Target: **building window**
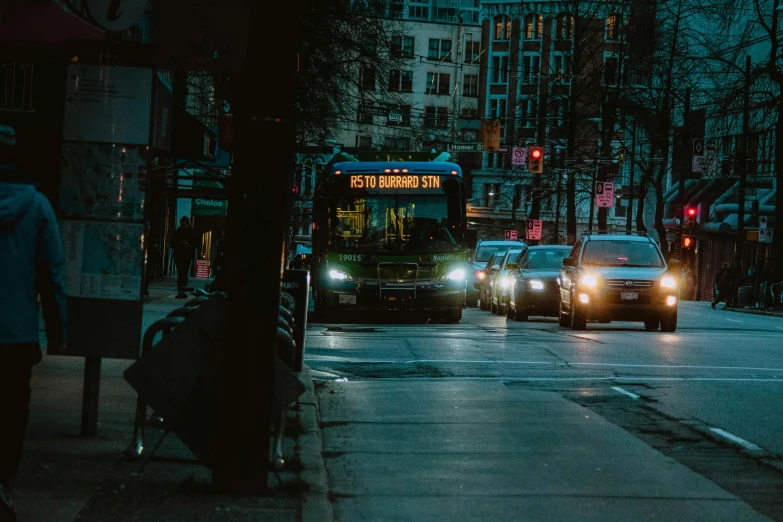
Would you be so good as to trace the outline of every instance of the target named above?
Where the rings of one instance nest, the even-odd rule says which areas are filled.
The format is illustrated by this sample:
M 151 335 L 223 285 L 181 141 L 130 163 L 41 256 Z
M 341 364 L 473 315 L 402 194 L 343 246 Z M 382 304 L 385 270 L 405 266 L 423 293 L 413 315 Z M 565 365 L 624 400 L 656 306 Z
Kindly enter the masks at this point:
M 509 40 L 511 35 L 511 20 L 509 16 L 504 15 L 500 15 L 495 18 L 495 24 L 494 41 L 502 41 Z
M 373 116 L 362 111 L 364 107 L 364 103 L 360 101 L 358 112 L 358 117 L 357 119 L 358 123 L 362 123 L 373 124 Z
M 479 63 L 480 59 L 480 41 L 472 41 L 468 40 L 470 41 L 466 41 L 465 48 L 465 59 L 466 63 Z
M 524 54 L 522 58 L 522 69 L 521 82 L 524 84 L 534 84 L 539 82 L 541 63 L 540 55 L 533 53 L 528 54 Z
M 447 108 L 443 107 L 425 106 L 425 115 L 424 128 L 448 128 L 448 115 Z
M 572 38 L 573 30 L 573 17 L 567 13 L 561 13 L 556 16 L 555 33 L 555 38 L 559 40 L 569 40 Z
M 365 67 L 361 69 L 360 78 L 360 87 L 364 90 L 371 91 L 375 90 L 376 77 L 375 79 L 375 69 L 370 67 Z
M 612 56 L 606 56 L 604 59 L 604 81 L 605 85 L 616 85 L 619 77 L 618 62 L 617 58 Z
M 483 186 L 483 199 L 485 207 L 494 207 L 496 203 L 500 201 L 500 191 L 501 185 L 498 183 L 485 183 Z
M 417 19 L 428 20 L 428 7 L 424 6 L 409 6 L 408 19 Z
M 360 149 L 367 150 L 372 148 L 372 136 L 356 136 L 356 146 Z
M 562 54 L 554 54 L 553 73 L 554 71 L 554 81 L 560 83 L 570 83 L 571 79 L 571 62 L 570 55 Z
M 606 37 L 608 41 L 617 41 L 620 39 L 621 17 L 620 13 L 611 13 L 607 18 Z
M 492 71 L 491 73 L 492 83 L 508 83 L 509 69 L 509 56 L 492 56 Z
M 524 38 L 527 40 L 539 40 L 543 31 L 543 18 L 537 14 L 532 13 L 525 16 L 524 21 Z
M 538 102 L 537 98 L 530 97 L 532 98 L 523 98 L 518 106 L 519 120 L 520 127 L 527 128 L 535 128 L 537 120 Z
M 463 84 L 463 96 L 474 97 L 478 97 L 478 81 L 479 77 L 476 75 L 464 75 Z
M 413 75 L 412 71 L 398 70 L 392 70 L 390 73 L 390 77 L 388 90 L 394 92 L 412 92 L 412 85 Z
M 433 72 L 427 72 L 427 83 L 426 94 L 450 94 L 450 74 Z
M 490 118 L 498 120 L 500 123 L 500 129 L 499 133 L 502 141 L 505 134 L 505 127 L 507 116 L 507 99 L 503 98 L 504 99 L 490 99 Z
M 401 137 L 385 137 L 384 140 L 383 150 L 390 151 L 405 151 L 410 150 L 410 142 L 409 138 Z
M 428 55 L 428 59 L 435 60 L 451 61 L 452 40 L 429 39 Z
M 405 36 L 393 36 L 391 42 L 391 56 L 395 58 L 412 58 L 414 55 L 414 38 Z

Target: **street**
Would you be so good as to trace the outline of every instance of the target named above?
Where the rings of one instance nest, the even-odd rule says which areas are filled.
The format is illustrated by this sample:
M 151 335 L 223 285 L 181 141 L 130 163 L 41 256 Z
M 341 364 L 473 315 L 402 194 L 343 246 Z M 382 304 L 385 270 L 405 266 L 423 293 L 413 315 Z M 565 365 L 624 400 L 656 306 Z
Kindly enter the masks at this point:
M 779 400 L 783 385 L 783 319 L 711 309 L 708 302 L 681 302 L 678 330 L 674 333 L 647 332 L 640 323 L 589 324 L 584 333 L 559 327 L 555 318 L 535 318 L 526 324 L 474 309 L 467 309 L 460 324 L 310 324 L 305 360 L 312 369 L 314 378 L 323 379 L 320 392 L 327 458 L 337 439 L 348 441 L 335 455 L 362 445 L 360 434 L 334 439 L 329 432 L 344 423 L 375 421 L 358 418 L 365 414 L 393 414 L 390 423 L 407 422 L 404 402 L 390 408 L 388 404 L 369 405 L 345 384 L 366 383 L 368 396 L 384 400 L 384 383 L 417 382 L 423 384 L 422 393 L 439 393 L 425 387 L 427 383 L 450 383 L 457 395 L 461 386 L 500 385 L 506 390 L 553 393 L 594 413 L 739 498 L 767 517 L 783 521 L 783 439 L 783 409 Z M 495 398 L 508 410 L 495 412 L 504 418 L 518 406 L 514 398 Z M 441 426 L 441 434 L 453 442 L 466 434 L 456 423 L 453 433 Z M 327 469 L 334 475 L 336 463 L 327 460 Z M 413 420 L 413 422 L 441 422 L 439 418 Z M 632 476 L 643 475 L 644 462 Z M 472 442 L 482 444 L 483 434 Z

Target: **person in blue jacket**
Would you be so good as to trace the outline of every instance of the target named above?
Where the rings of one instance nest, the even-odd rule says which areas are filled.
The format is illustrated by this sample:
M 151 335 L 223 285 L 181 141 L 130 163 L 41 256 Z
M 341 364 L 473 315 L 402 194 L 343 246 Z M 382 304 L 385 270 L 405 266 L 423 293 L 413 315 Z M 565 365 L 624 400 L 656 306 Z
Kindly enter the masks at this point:
M 0 293 L 0 396 L 3 402 L 2 423 L 0 430 L 0 522 L 14 522 L 16 518 L 8 489 L 19 467 L 29 411 L 32 367 L 42 359 L 39 337 L 39 295 L 46 327 L 48 352 L 64 351 L 66 343 L 66 297 L 64 287 L 62 242 L 54 212 L 47 198 L 36 190 L 36 184 L 16 165 L 16 136 L 13 128 L 0 125 L 0 277 L 2 281 Z

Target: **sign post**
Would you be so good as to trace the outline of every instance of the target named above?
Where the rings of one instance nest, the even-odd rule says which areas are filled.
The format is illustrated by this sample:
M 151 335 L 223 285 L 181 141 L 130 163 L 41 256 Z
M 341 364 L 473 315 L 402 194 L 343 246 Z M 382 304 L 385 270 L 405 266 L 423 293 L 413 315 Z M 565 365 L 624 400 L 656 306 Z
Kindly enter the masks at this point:
M 518 238 L 518 234 L 517 230 L 505 230 L 505 239 L 508 240 L 517 240 Z

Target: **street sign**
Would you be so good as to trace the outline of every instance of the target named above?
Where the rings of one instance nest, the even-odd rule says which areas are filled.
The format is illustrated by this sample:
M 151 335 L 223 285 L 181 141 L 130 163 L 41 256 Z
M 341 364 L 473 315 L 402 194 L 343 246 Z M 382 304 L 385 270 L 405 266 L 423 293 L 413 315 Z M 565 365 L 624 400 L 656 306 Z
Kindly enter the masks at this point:
M 692 160 L 692 171 L 695 174 L 710 175 L 716 175 L 718 170 L 718 147 L 715 140 L 694 140 Z
M 210 278 L 210 261 L 203 259 L 197 259 L 196 262 L 196 278 Z
M 512 165 L 525 165 L 527 160 L 527 147 L 513 147 L 512 152 Z
M 526 239 L 531 240 L 541 240 L 542 234 L 542 220 L 529 219 L 527 220 L 526 235 Z
M 614 207 L 615 200 L 614 195 L 614 183 L 612 182 L 597 181 L 596 183 L 595 200 L 596 206 L 602 208 L 610 208 Z
M 517 230 L 505 230 L 505 239 L 508 240 L 517 240 L 518 238 L 518 234 Z
M 389 116 L 391 110 L 387 107 L 376 106 L 364 103 L 360 105 L 359 112 L 366 115 L 385 117 Z
M 400 122 L 400 124 L 403 120 L 403 114 L 399 112 L 390 112 L 388 118 L 389 122 Z
M 480 142 L 469 142 L 467 143 L 454 143 L 448 145 L 448 151 L 453 152 L 481 152 L 483 149 L 483 144 Z

